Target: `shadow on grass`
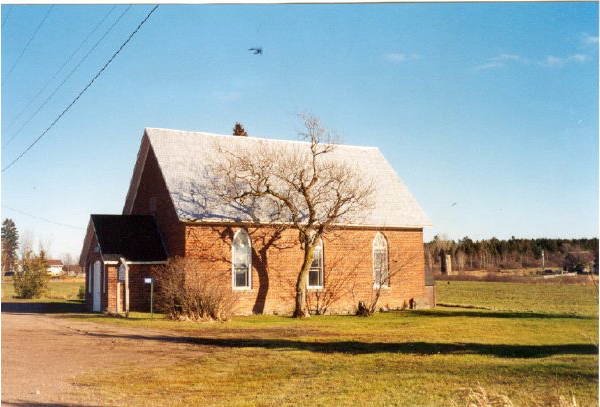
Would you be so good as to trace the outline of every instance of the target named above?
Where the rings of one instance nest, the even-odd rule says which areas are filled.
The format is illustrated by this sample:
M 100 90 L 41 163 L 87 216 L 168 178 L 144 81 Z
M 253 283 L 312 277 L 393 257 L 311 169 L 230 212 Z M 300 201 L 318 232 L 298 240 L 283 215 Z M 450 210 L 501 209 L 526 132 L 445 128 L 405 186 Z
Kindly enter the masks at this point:
M 175 343 L 226 348 L 245 348 L 286 349 L 325 353 L 367 354 L 382 353 L 397 353 L 423 355 L 447 354 L 465 354 L 486 355 L 507 358 L 539 358 L 557 355 L 594 355 L 598 353 L 598 348 L 593 344 L 529 345 L 493 344 L 467 343 L 439 343 L 417 342 L 388 343 L 382 342 L 335 341 L 331 342 L 308 342 L 283 339 L 267 339 L 215 338 L 188 336 L 147 335 L 121 334 L 90 332 L 86 335 L 104 338 L 142 340 L 170 343 Z
M 23 302 L 10 302 L 2 301 L 1 305 L 0 305 L 2 313 L 22 314 L 70 313 L 82 313 L 86 312 L 85 305 L 82 301 L 69 300 L 62 302 L 35 302 L 31 301 Z
M 435 317 L 468 317 L 491 318 L 505 318 L 514 319 L 526 318 L 557 319 L 597 319 L 597 317 L 587 315 L 560 313 L 541 313 L 521 311 L 502 311 L 465 309 L 465 308 L 459 306 L 444 306 L 442 307 L 454 308 L 457 310 L 449 310 L 438 308 L 427 310 L 415 310 L 409 312 L 420 315 Z

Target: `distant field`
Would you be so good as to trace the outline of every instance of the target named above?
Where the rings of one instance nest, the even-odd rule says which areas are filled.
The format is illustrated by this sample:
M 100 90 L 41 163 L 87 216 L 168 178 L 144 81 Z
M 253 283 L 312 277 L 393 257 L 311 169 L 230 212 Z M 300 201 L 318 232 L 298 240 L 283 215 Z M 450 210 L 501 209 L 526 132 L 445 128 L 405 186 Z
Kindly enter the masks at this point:
M 163 329 L 169 338 L 194 346 L 198 356 L 174 361 L 167 367 L 129 366 L 125 369 L 95 372 L 79 378 L 85 391 L 116 405 L 224 405 L 241 406 L 346 405 L 449 406 L 453 402 L 463 406 L 469 388 L 484 387 L 488 393 L 507 395 L 516 406 L 537 406 L 558 405 L 560 396 L 575 396 L 579 406 L 596 406 L 598 402 L 598 319 L 597 296 L 591 287 L 576 285 L 563 286 L 502 283 L 453 282 L 438 284 L 438 301 L 445 304 L 489 308 L 485 309 L 445 306 L 430 310 L 381 313 L 371 318 L 348 316 L 323 316 L 300 320 L 279 316 L 240 317 L 226 323 L 198 323 L 169 321 L 160 317 L 151 321 L 148 314 L 133 314 L 129 320 L 95 315 L 80 316 L 86 320 L 139 328 Z
M 589 285 L 598 284 L 598 275 L 594 276 L 572 273 L 543 275 L 539 273 L 527 273 L 527 270 L 516 270 L 512 271 L 505 270 L 498 272 L 472 271 L 455 273 L 451 275 L 447 275 L 440 273 L 434 273 L 435 280 L 439 282 L 454 281 L 469 281 L 492 282 L 506 282 L 535 284 L 570 284 Z
M 83 278 L 71 278 L 67 279 L 50 279 L 47 292 L 39 299 L 36 301 L 76 300 L 79 291 L 79 287 L 84 286 L 85 282 Z M 1 298 L 3 302 L 8 300 L 12 301 L 22 301 L 14 298 L 15 295 L 14 286 L 11 279 L 6 279 L 2 280 L 1 289 Z
M 524 312 L 535 312 L 553 314 L 573 314 L 598 316 L 598 294 L 594 285 L 550 284 L 533 284 L 461 281 L 437 281 L 438 304 L 457 305 L 483 307 L 495 310 L 502 310 Z

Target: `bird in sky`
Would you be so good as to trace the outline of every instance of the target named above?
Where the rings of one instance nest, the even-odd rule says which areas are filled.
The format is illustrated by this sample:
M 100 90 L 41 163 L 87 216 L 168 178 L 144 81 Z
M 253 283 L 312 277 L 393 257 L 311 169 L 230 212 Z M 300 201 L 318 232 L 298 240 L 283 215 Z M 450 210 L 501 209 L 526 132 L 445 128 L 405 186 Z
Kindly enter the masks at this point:
M 450 205 L 453 206 L 454 206 L 458 203 L 454 202 Z
M 262 55 L 263 53 L 262 47 L 255 47 L 248 49 L 248 51 L 252 51 L 254 55 Z

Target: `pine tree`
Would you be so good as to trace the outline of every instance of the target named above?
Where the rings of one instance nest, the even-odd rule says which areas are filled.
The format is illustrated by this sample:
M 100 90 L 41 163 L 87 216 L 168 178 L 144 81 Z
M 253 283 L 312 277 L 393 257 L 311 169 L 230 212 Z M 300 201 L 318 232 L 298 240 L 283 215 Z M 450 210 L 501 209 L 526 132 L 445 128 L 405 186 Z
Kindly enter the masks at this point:
M 236 123 L 233 129 L 233 135 L 236 136 L 240 136 L 247 137 L 248 135 L 248 134 L 241 123 L 237 122 Z
M 1 242 L 2 250 L 1 248 L 2 273 L 3 275 L 9 272 L 15 273 L 17 261 L 17 252 L 19 245 L 19 238 L 16 226 L 13 220 L 7 217 L 2 224 L 1 233 Z
M 20 269 L 16 271 L 13 281 L 15 292 L 19 298 L 36 298 L 41 296 L 47 289 L 48 281 L 49 277 L 47 272 L 48 264 L 45 252 L 42 248 L 39 255 L 35 255 L 31 250 L 26 250 L 21 261 L 21 265 Z

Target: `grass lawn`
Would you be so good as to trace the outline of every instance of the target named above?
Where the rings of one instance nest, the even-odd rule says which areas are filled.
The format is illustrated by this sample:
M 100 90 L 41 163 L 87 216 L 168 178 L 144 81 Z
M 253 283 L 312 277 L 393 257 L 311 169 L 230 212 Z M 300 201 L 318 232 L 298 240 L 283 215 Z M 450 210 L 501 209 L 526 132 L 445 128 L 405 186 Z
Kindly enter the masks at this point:
M 1 288 L 2 311 L 15 312 L 16 311 L 21 312 L 27 311 L 34 312 L 57 313 L 63 313 L 84 312 L 84 307 L 83 302 L 78 299 L 79 288 L 85 284 L 84 278 L 55 279 L 51 279 L 48 284 L 48 289 L 40 298 L 30 299 L 24 299 L 16 298 L 12 278 L 2 279 Z
M 438 302 L 451 305 L 429 310 L 382 313 L 370 318 L 347 316 L 325 316 L 299 320 L 278 316 L 238 317 L 227 323 L 198 323 L 169 321 L 160 317 L 150 321 L 148 314 L 133 314 L 129 320 L 88 314 L 79 318 L 104 323 L 178 331 L 178 335 L 164 340 L 190 344 L 198 350 L 196 355 L 163 367 L 141 366 L 92 373 L 82 378 L 85 388 L 104 400 L 127 405 L 228 405 L 239 406 L 262 405 L 430 405 L 449 406 L 454 402 L 463 406 L 469 388 L 484 387 L 488 393 L 507 395 L 515 405 L 558 405 L 559 396 L 575 396 L 580 406 L 598 405 L 598 297 L 590 286 L 467 282 L 441 282 L 438 286 Z
M 57 300 L 76 300 L 78 297 L 79 288 L 84 286 L 85 282 L 83 278 L 71 278 L 67 279 L 50 279 L 48 283 L 48 291 L 40 298 L 32 300 L 35 301 L 44 301 L 42 302 Z M 20 299 L 15 298 L 15 293 L 12 279 L 8 278 L 2 280 L 1 287 L 1 297 L 2 301 L 19 301 Z
M 482 282 L 441 281 L 437 283 L 438 304 L 447 305 L 464 305 L 486 308 L 492 310 L 514 310 L 520 312 L 528 312 L 550 314 L 561 314 L 598 315 L 598 293 L 592 285 L 558 284 L 538 284 Z

